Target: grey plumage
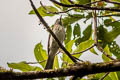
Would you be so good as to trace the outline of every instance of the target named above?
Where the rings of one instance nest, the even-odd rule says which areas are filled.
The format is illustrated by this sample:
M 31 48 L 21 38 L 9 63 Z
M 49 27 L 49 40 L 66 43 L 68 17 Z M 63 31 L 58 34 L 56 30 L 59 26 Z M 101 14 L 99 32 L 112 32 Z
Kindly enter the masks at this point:
M 49 34 L 48 45 L 48 59 L 46 64 L 45 69 L 52 69 L 53 67 L 54 59 L 57 52 L 59 48 L 59 46 L 52 36 L 50 35 Z M 57 19 L 53 27 L 53 31 L 54 33 L 61 43 L 63 43 L 63 42 L 65 38 L 65 32 L 63 24 L 62 26 L 61 18 L 59 19 Z

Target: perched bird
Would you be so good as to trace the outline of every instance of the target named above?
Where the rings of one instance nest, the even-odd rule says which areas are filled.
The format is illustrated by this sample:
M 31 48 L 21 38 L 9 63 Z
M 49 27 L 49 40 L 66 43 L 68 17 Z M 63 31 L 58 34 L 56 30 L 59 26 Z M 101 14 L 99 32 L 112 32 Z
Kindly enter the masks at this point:
M 50 35 L 49 34 L 48 43 L 48 57 L 47 62 L 45 68 L 46 69 L 52 69 L 53 67 L 54 59 L 56 54 L 59 49 L 59 46 L 55 39 Z M 63 43 L 63 42 L 65 38 L 65 32 L 63 24 L 62 26 L 61 16 L 60 19 L 57 19 L 52 29 L 54 33 L 60 42 Z

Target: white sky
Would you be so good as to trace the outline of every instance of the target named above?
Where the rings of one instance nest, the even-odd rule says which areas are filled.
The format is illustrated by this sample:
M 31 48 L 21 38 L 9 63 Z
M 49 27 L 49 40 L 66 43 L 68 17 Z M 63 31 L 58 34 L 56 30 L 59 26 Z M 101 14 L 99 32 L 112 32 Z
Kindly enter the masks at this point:
M 31 62 L 36 61 L 33 53 L 35 45 L 39 42 L 42 41 L 42 43 L 46 46 L 43 48 L 46 48 L 47 44 L 48 33 L 44 28 L 43 30 L 43 26 L 39 25 L 39 21 L 36 16 L 30 15 L 28 15 L 29 11 L 32 9 L 30 5 L 29 0 L 1 0 L 0 3 L 0 66 L 8 68 L 7 67 L 7 62 L 15 62 L 26 61 Z M 80 57 L 85 60 L 90 60 L 94 62 L 99 61 L 100 61 L 100 58 L 96 56 L 89 54 L 84 53 L 84 56 Z M 54 23 L 56 17 L 52 18 L 53 17 L 45 18 L 45 19 L 49 24 L 50 25 Z M 39 0 L 33 0 L 35 4 L 35 5 L 39 6 Z M 46 4 L 47 2 L 47 0 L 41 0 Z

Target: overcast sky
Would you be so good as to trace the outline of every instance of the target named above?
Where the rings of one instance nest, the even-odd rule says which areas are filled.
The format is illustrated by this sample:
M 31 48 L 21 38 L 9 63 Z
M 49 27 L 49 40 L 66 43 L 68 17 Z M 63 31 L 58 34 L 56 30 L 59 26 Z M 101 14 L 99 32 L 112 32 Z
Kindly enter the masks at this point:
M 36 61 L 33 53 L 35 45 L 39 42 L 40 42 L 41 40 L 44 45 L 45 50 L 47 45 L 48 32 L 44 29 L 42 25 L 39 26 L 39 21 L 36 16 L 32 15 L 28 15 L 29 11 L 32 9 L 30 5 L 29 0 L 1 0 L 0 5 L 0 66 L 6 67 L 7 69 L 7 62 L 12 62 L 29 61 L 27 62 L 32 61 L 30 62 Z M 88 60 L 94 61 L 92 62 L 100 61 L 100 58 L 96 56 L 92 55 L 89 55 L 84 53 L 84 56 L 80 57 L 83 59 Z M 57 17 L 51 18 L 53 17 L 46 17 L 45 19 L 48 23 L 49 25 L 53 24 L 56 18 Z M 37 7 L 39 6 L 39 0 L 33 0 Z M 42 0 L 45 4 L 48 3 L 46 0 Z

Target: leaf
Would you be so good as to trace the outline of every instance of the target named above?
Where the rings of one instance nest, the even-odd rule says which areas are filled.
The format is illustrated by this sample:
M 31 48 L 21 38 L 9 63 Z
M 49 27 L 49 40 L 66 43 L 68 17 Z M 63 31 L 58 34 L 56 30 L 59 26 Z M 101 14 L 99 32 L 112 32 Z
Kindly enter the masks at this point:
M 90 51 L 91 52 L 97 55 L 98 55 L 94 48 L 91 48 Z
M 110 74 L 108 76 L 113 80 L 119 80 L 116 72 L 110 72 Z
M 89 25 L 88 26 L 83 32 L 83 36 L 84 34 L 83 39 L 85 40 L 89 39 L 91 35 L 92 31 L 92 25 L 91 24 Z
M 92 16 L 93 18 L 92 13 L 91 11 L 89 14 L 88 12 L 88 16 L 87 14 L 85 21 L 83 22 L 86 23 L 86 21 L 90 19 Z
M 109 45 L 108 43 L 110 51 L 114 54 L 115 57 L 116 55 L 117 59 L 120 59 L 120 48 L 118 44 L 117 45 L 116 41 L 111 42 Z
M 66 4 L 72 4 L 67 0 L 60 0 L 61 3 Z M 66 7 L 62 7 L 63 9 L 63 11 L 69 9 Z
M 34 54 L 37 61 L 39 62 L 47 59 L 47 55 L 46 50 L 44 50 L 42 45 L 41 42 L 37 44 L 34 49 Z M 44 68 L 46 63 L 47 62 L 44 62 L 40 63 L 40 65 Z
M 55 70 L 57 68 L 58 70 L 59 66 L 58 56 L 56 54 L 53 67 Z
M 61 3 L 66 4 L 72 4 L 67 0 L 60 0 Z
M 70 52 L 72 51 L 73 42 L 74 44 L 75 40 L 72 40 L 68 42 L 65 46 L 65 47 L 69 53 Z
M 120 27 L 120 22 L 118 21 L 113 21 L 112 23 L 112 19 L 108 19 L 104 20 L 104 23 L 106 27 L 108 27 L 112 26 L 112 28 L 115 28 Z
M 53 2 L 52 2 L 57 8 L 62 9 L 62 6 L 59 5 Z
M 103 25 L 99 25 L 101 26 L 98 26 L 98 39 L 104 42 L 106 42 L 104 39 L 104 35 L 108 32 L 106 28 L 103 27 Z
M 51 6 L 44 6 L 46 9 L 45 9 L 41 6 L 38 8 L 37 9 L 39 13 L 42 17 L 49 16 L 54 16 L 54 14 L 48 14 L 46 10 L 47 8 L 48 11 L 53 12 L 58 12 L 58 11 L 55 7 Z M 32 10 L 28 13 L 31 14 L 35 14 L 34 10 Z
M 120 71 L 115 72 L 117 73 L 118 79 L 120 79 Z
M 104 49 L 104 50 L 108 55 L 112 56 L 112 55 L 109 49 L 108 45 L 107 44 L 105 48 Z M 103 54 L 102 55 L 102 59 L 106 62 L 107 61 L 111 61 L 111 59 L 107 57 Z
M 68 25 L 66 31 L 66 35 L 65 44 L 69 42 L 71 40 L 72 32 L 72 26 L 70 25 Z
M 65 46 L 65 47 L 67 50 L 67 51 L 71 53 L 72 52 L 72 48 L 73 44 L 75 41 L 76 40 L 72 40 L 68 42 Z M 62 60 L 68 62 L 72 62 L 66 54 L 63 54 Z
M 85 50 L 90 47 L 91 47 L 91 46 L 94 42 L 94 40 L 88 40 L 86 41 L 85 41 L 79 44 L 75 50 L 74 49 L 73 53 L 79 52 Z
M 83 15 L 79 14 L 73 14 L 75 15 L 68 16 L 63 19 L 62 18 L 63 24 L 65 27 L 70 24 L 72 24 L 77 21 L 83 18 L 84 18 L 84 13 Z
M 95 79 L 96 80 L 98 80 L 106 74 L 104 73 L 98 73 L 100 74 L 96 74 Z M 107 76 L 103 79 L 106 80 L 113 80 L 108 76 Z
M 91 37 L 92 33 L 92 25 L 91 24 L 89 25 L 88 26 L 83 32 L 83 37 L 81 39 L 81 37 L 76 40 L 75 43 L 76 46 L 82 42 L 87 40 Z
M 120 27 L 115 27 L 117 28 L 114 28 L 110 31 L 104 34 L 104 40 L 108 43 L 109 43 L 116 39 L 116 36 L 117 38 L 120 34 Z
M 74 27 L 73 33 L 74 39 L 78 37 L 81 37 L 81 31 L 80 26 L 77 22 Z
M 38 71 L 42 70 L 40 67 L 28 65 L 29 64 L 24 64 L 27 62 L 23 61 L 22 62 L 16 63 L 8 63 L 8 66 L 11 68 L 20 70 L 24 72 L 31 71 Z
M 91 0 L 77 0 L 78 3 L 82 5 L 84 5 L 91 2 Z

